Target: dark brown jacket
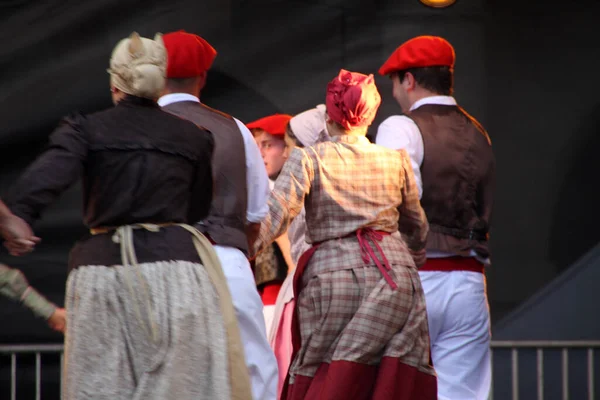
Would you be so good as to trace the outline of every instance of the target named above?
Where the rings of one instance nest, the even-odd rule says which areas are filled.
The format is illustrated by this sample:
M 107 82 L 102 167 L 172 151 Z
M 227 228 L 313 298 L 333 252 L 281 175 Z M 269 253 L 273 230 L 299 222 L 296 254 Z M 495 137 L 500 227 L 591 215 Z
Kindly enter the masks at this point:
M 211 206 L 213 182 L 211 165 L 214 143 L 211 133 L 190 122 L 162 111 L 154 101 L 128 96 L 112 108 L 96 113 L 65 118 L 50 137 L 48 148 L 22 175 L 9 194 L 7 203 L 13 212 L 31 224 L 40 218 L 42 212 L 75 182 L 82 178 L 84 223 L 88 228 L 109 227 L 140 223 L 192 223 L 207 216 Z M 188 232 L 176 225 L 151 232 L 141 229 L 134 230 L 136 255 L 139 263 L 165 260 L 200 261 Z M 71 250 L 69 268 L 85 265 L 121 265 L 120 245 L 112 240 L 112 232 L 93 236 L 86 234 Z

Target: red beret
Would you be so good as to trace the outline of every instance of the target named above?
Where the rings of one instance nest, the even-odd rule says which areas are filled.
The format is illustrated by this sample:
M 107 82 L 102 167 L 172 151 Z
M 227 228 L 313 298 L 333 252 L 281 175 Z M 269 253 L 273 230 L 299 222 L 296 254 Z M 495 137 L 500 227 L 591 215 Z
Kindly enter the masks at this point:
M 279 136 L 284 136 L 287 125 L 292 117 L 291 115 L 283 114 L 273 114 L 275 115 L 268 116 L 247 124 L 247 129 L 261 129 L 272 135 Z
M 419 36 L 407 41 L 397 48 L 379 70 L 380 75 L 387 75 L 393 72 L 400 71 L 412 68 L 417 68 L 435 66 L 447 66 L 453 68 L 455 61 L 455 53 L 451 44 L 443 38 L 434 36 Z
M 209 70 L 217 54 L 216 50 L 205 40 L 197 35 L 181 30 L 163 35 L 163 39 L 167 52 L 167 78 L 189 78 L 198 76 Z

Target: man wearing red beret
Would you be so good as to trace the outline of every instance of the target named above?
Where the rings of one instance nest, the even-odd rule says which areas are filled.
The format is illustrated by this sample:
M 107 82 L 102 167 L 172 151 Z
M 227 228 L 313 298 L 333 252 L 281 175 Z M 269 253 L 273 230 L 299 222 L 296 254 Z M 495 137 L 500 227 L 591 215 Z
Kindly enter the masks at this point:
M 254 273 L 255 281 L 264 305 L 264 314 L 268 332 L 270 331 L 273 320 L 276 300 L 282 285 L 287 276 L 288 272 L 295 267 L 291 257 L 291 246 L 287 232 L 277 238 L 273 244 L 257 255 L 254 264 Z M 281 171 L 292 149 L 286 145 L 285 134 L 288 124 L 292 117 L 286 114 L 275 114 L 257 120 L 247 124 L 254 137 L 259 148 L 270 180 L 270 185 L 273 189 L 274 183 Z
M 262 303 L 256 289 L 247 257 L 253 230 L 257 233 L 261 222 L 268 213 L 267 199 L 269 194 L 269 183 L 260 153 L 250 132 L 239 120 L 202 104 L 198 98 L 206 82 L 207 74 L 218 52 L 202 37 L 182 31 L 164 34 L 163 39 L 167 52 L 167 76 L 164 95 L 158 100 L 159 105 L 166 111 L 191 121 L 210 130 L 214 135 L 215 147 L 213 159 L 213 167 L 215 179 L 215 191 L 209 216 L 195 225 L 202 232 L 212 240 L 228 283 L 238 320 L 252 386 L 253 399 L 276 399 L 278 374 L 276 360 L 267 340 Z
M 419 270 L 426 298 L 433 364 L 438 375 L 438 397 L 445 400 L 482 400 L 488 398 L 491 381 L 490 336 L 489 309 L 486 292 L 484 265 L 489 264 L 490 254 L 488 243 L 495 177 L 495 162 L 490 139 L 484 128 L 458 105 L 452 96 L 455 55 L 453 47 L 443 37 L 422 36 L 411 39 L 398 47 L 380 69 L 380 74 L 390 76 L 393 83 L 393 95 L 405 115 L 388 117 L 379 127 L 375 143 L 394 149 L 404 149 L 409 153 L 421 195 L 421 203 L 427 215 L 430 227 L 427 245 L 427 263 Z

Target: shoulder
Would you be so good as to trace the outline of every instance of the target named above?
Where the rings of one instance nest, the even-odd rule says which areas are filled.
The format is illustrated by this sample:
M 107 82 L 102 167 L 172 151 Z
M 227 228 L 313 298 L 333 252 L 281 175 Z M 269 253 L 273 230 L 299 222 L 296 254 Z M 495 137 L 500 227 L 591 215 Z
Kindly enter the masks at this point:
M 195 132 L 193 133 L 198 133 L 199 130 L 212 135 L 212 132 L 207 128 L 203 126 L 185 118 L 175 115 L 163 110 L 160 110 L 161 114 L 161 118 L 165 120 L 168 124 L 169 128 L 174 131 L 178 131 L 188 133 Z M 195 135 L 201 137 L 206 135 Z
M 159 109 L 160 117 L 162 120 L 159 126 L 168 127 L 169 131 L 174 133 L 172 134 L 179 138 L 183 138 L 186 143 L 189 150 L 196 149 L 200 151 L 202 148 L 208 146 L 211 150 L 214 146 L 214 138 L 211 130 L 203 126 L 185 118 L 171 113 L 167 111 Z
M 296 147 L 292 150 L 288 159 L 301 160 L 309 157 L 309 154 L 314 153 L 316 149 L 315 146 L 304 148 Z
M 379 125 L 376 138 L 375 143 L 382 146 L 394 149 L 405 148 L 413 143 L 419 144 L 421 134 L 419 128 L 413 120 L 406 116 L 401 115 L 389 117 Z
M 234 118 L 230 115 L 226 113 L 208 106 L 202 103 L 199 103 L 200 107 L 206 111 L 211 113 L 218 118 L 221 118 L 228 121 L 233 122 Z
M 397 128 L 401 128 L 407 126 L 411 127 L 416 125 L 413 119 L 406 115 L 394 115 L 387 118 L 380 124 L 378 129 L 382 129 L 391 128 L 389 129 Z
M 64 142 L 64 140 L 71 140 L 73 139 L 80 140 L 87 136 L 88 129 L 87 129 L 86 125 L 90 120 L 89 116 L 78 112 L 74 112 L 62 117 L 56 127 L 50 135 L 49 140 L 55 143 Z
M 380 124 L 378 128 L 376 142 L 378 143 L 383 139 L 387 139 L 396 135 L 405 133 L 406 134 L 410 134 L 419 133 L 419 129 L 414 120 L 405 115 L 394 115 L 396 116 L 391 116 L 386 119 Z
M 85 114 L 80 112 L 73 112 L 66 115 L 61 118 L 59 125 L 68 125 L 76 127 L 81 127 L 90 120 L 93 120 L 96 115 L 100 115 L 107 110 L 102 111 L 89 114 Z
M 398 160 L 405 156 L 408 157 L 408 154 L 406 150 L 401 148 L 397 149 L 388 147 L 378 144 L 371 144 L 371 151 L 377 153 L 380 157 L 385 158 L 388 160 Z

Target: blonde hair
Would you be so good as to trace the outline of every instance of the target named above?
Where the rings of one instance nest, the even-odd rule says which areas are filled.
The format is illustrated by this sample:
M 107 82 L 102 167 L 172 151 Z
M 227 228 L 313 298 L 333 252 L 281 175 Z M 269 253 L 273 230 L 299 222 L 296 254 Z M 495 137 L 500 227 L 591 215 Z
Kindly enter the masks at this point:
M 120 41 L 115 47 L 111 55 L 109 73 L 111 77 L 111 84 L 123 92 L 135 96 L 152 99 L 158 98 L 164 89 L 167 59 L 166 49 L 160 33 L 155 35 L 154 40 L 141 37 L 134 31 L 129 37 Z

